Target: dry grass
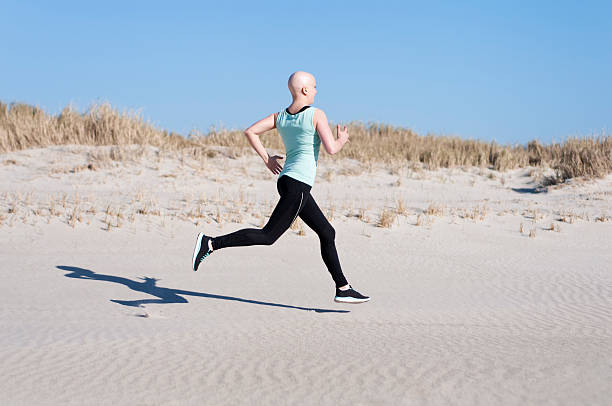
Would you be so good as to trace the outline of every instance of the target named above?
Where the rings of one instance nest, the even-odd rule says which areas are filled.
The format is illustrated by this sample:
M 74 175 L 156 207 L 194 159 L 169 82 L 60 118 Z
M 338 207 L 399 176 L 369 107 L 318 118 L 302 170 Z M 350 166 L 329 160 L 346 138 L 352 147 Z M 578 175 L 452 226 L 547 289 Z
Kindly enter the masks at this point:
M 605 212 L 600 215 L 600 216 L 595 218 L 595 221 L 598 222 L 605 222 L 607 221 L 607 217 L 605 213 Z
M 433 223 L 434 218 L 424 213 L 417 215 L 415 226 L 422 226 L 431 227 Z
M 396 213 L 399 215 L 407 215 L 407 209 L 405 206 L 403 199 L 399 199 L 397 200 Z
M 301 219 L 297 218 L 291 223 L 290 228 L 290 229 L 297 232 L 300 227 L 300 225 Z
M 326 215 L 326 217 L 331 223 L 334 219 L 335 211 L 335 207 L 333 203 L 333 202 L 329 204 Z
M 435 169 L 443 167 L 472 166 L 503 171 L 529 165 L 554 169 L 555 175 L 541 179 L 546 184 L 559 183 L 574 177 L 600 177 L 612 172 L 612 137 L 607 135 L 583 138 L 569 138 L 563 143 L 544 145 L 532 140 L 528 145 L 501 146 L 496 143 L 433 135 L 420 136 L 409 129 L 382 124 L 366 124 L 354 122 L 348 124 L 351 140 L 342 151 L 342 156 L 355 159 L 364 165 L 353 172 L 359 173 L 376 162 L 381 162 L 388 166 L 393 174 L 399 174 L 401 169 L 419 163 L 426 169 Z M 100 168 L 99 161 L 135 159 L 145 150 L 124 148 L 135 145 L 149 145 L 157 147 L 162 151 L 174 151 L 197 159 L 215 156 L 218 152 L 215 147 L 229 147 L 229 156 L 234 157 L 251 152 L 247 139 L 240 130 L 212 129 L 205 134 L 194 131 L 184 137 L 178 134 L 157 128 L 146 122 L 138 112 L 119 112 L 107 103 L 93 105 L 81 114 L 68 105 L 58 116 L 49 115 L 39 108 L 23 104 L 7 104 L 0 102 L 0 152 L 66 144 L 95 145 L 112 145 L 107 156 L 91 157 L 90 164 L 73 169 L 74 171 Z M 274 130 L 261 136 L 268 149 L 283 150 L 282 142 Z M 328 172 L 322 176 L 331 180 L 333 174 Z M 4 165 L 16 165 L 15 161 L 7 160 Z M 396 185 L 401 185 L 401 177 L 397 177 Z
M 385 228 L 391 228 L 397 217 L 397 213 L 393 210 L 383 209 L 380 216 L 378 221 L 377 226 Z
M 299 218 L 295 218 L 297 219 L 290 225 L 291 230 L 295 231 L 297 235 L 301 236 L 305 236 L 306 234 L 303 221 Z
M 23 104 L 13 104 L 9 106 L 0 102 L 0 150 L 7 151 L 62 144 L 111 145 L 139 144 L 162 145 L 173 143 L 180 144 L 184 138 L 178 135 L 158 130 L 147 123 L 136 113 L 120 113 L 108 104 L 92 105 L 86 113 L 78 113 L 72 107 L 68 106 L 57 116 L 52 116 L 47 114 L 39 108 Z
M 571 224 L 573 224 L 576 218 L 577 218 L 576 214 L 572 213 L 573 212 L 569 212 L 567 213 L 563 213 L 561 216 L 560 221 Z
M 365 223 L 369 223 L 370 220 L 366 210 L 367 209 L 361 208 L 358 211 L 357 218 L 361 221 Z
M 488 209 L 487 209 L 486 205 L 478 205 L 471 209 L 457 209 L 457 213 L 460 218 L 466 219 L 470 219 L 474 221 L 478 221 L 479 220 L 483 221 L 486 217 Z
M 441 204 L 437 204 L 431 203 L 425 212 L 426 216 L 436 216 L 440 217 L 444 216 L 445 208 L 445 206 Z

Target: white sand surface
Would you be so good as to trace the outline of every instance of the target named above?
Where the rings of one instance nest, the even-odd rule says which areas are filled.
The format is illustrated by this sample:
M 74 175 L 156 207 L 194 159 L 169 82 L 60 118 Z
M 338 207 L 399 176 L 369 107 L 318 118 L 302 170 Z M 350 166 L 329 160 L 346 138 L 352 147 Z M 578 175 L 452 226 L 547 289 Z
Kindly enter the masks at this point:
M 612 387 L 612 177 L 587 182 L 575 181 L 560 188 L 539 188 L 530 175 L 539 172 L 529 168 L 503 173 L 477 168 L 436 170 L 401 169 L 390 172 L 379 166 L 368 172 L 356 162 L 322 159 L 313 194 L 336 228 L 336 243 L 345 275 L 355 288 L 373 299 L 357 306 L 333 303 L 334 285 L 320 257 L 317 235 L 299 223 L 270 247 L 230 248 L 213 253 L 195 274 L 191 269 L 191 254 L 198 230 L 214 235 L 263 224 L 277 198 L 274 178 L 253 155 L 230 160 L 222 153 L 203 162 L 166 157 L 149 148 L 135 161 L 97 161 L 93 171 L 82 167 L 105 148 L 65 146 L 0 154 L 0 405 L 561 405 L 610 405 Z M 377 226 L 383 209 L 397 213 L 400 199 L 403 210 L 393 216 L 390 228 Z

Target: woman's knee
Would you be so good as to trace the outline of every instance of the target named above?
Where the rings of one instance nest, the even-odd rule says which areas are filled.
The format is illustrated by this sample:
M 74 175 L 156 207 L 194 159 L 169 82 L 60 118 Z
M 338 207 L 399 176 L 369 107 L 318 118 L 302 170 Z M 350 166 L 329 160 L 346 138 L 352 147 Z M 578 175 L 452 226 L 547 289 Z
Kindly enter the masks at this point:
M 333 242 L 335 239 L 335 234 L 336 236 L 335 230 L 331 224 L 330 224 L 324 228 L 323 229 L 319 234 L 320 239 L 323 241 L 329 242 Z
M 262 230 L 262 241 L 263 245 L 272 245 L 277 241 L 280 236 L 278 233 L 274 233 L 266 230 L 267 231 Z

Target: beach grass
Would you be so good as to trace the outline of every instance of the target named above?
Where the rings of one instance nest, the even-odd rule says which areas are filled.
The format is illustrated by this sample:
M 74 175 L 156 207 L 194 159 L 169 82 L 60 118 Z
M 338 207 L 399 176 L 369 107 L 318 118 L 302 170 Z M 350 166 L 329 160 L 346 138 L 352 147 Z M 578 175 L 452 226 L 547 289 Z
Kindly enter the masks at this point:
M 488 142 L 451 136 L 431 135 L 420 135 L 409 129 L 385 124 L 352 122 L 345 125 L 349 128 L 350 140 L 339 156 L 356 160 L 368 168 L 377 163 L 384 163 L 392 173 L 398 173 L 404 168 L 436 170 L 434 169 L 472 166 L 493 169 L 500 172 L 530 166 L 554 170 L 554 175 L 542 177 L 541 184 L 548 185 L 561 183 L 568 179 L 580 177 L 597 178 L 612 172 L 612 136 L 604 134 L 585 137 L 569 137 L 562 143 L 541 144 L 536 139 L 524 145 L 500 145 L 494 141 Z M 113 146 L 105 153 L 109 156 L 92 156 L 89 165 L 79 169 L 94 169 L 99 162 L 109 161 L 136 160 L 145 153 L 142 148 L 125 148 L 133 145 L 158 147 L 161 152 L 175 153 L 197 159 L 214 156 L 219 153 L 219 147 L 225 147 L 231 157 L 237 157 L 252 152 L 248 141 L 241 130 L 232 130 L 211 128 L 206 134 L 194 130 L 185 136 L 154 126 L 145 120 L 139 112 L 121 112 L 107 103 L 93 104 L 83 113 L 68 105 L 58 115 L 51 115 L 37 107 L 19 103 L 0 103 L 0 152 L 69 144 Z M 267 148 L 283 151 L 282 140 L 274 130 L 262 135 L 262 141 Z M 359 175 L 360 170 L 348 171 Z

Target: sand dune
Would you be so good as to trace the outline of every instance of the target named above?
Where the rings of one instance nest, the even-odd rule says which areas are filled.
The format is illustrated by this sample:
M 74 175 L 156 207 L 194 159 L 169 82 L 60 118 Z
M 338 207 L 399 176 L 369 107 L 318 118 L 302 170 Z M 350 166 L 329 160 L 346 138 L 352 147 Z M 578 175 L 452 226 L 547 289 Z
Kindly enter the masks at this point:
M 612 397 L 612 224 L 611 212 L 612 177 L 543 190 L 525 169 L 502 174 L 476 168 L 390 173 L 382 167 L 356 176 L 344 175 L 357 163 L 323 159 L 313 193 L 336 228 L 338 249 L 345 274 L 354 287 L 373 297 L 369 303 L 351 306 L 333 303 L 333 285 L 319 255 L 317 235 L 299 224 L 271 247 L 231 248 L 213 253 L 196 274 L 189 268 L 196 231 L 218 234 L 261 223 L 276 200 L 274 180 L 255 157 L 229 159 L 219 156 L 203 164 L 168 157 L 131 162 L 111 162 L 94 170 L 73 168 L 87 164 L 88 147 L 55 147 L 0 155 L 0 261 L 2 305 L 0 309 L 0 403 L 10 405 L 146 405 L 293 404 L 354 405 L 367 404 L 446 405 L 607 405 Z M 390 228 L 377 226 L 384 209 L 394 212 Z M 399 199 L 406 210 L 397 215 Z

